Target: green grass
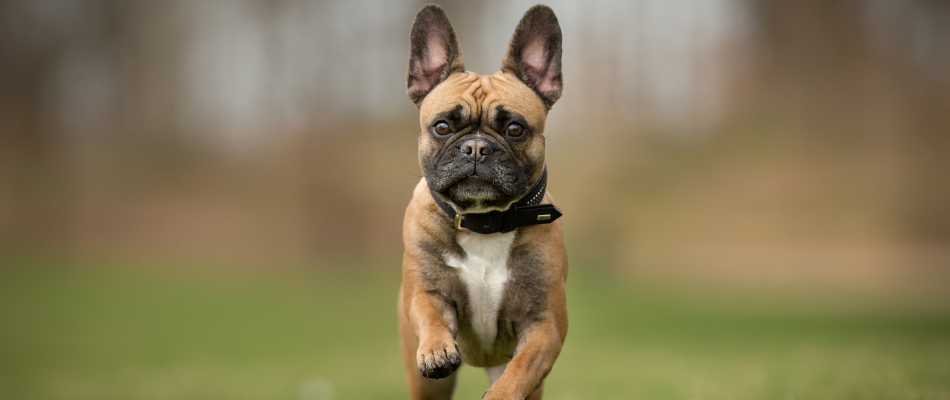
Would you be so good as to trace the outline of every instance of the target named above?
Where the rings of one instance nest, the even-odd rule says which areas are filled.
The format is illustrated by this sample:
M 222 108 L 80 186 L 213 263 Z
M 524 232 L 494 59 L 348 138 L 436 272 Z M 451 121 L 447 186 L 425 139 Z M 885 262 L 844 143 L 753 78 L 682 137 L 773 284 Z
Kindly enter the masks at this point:
M 399 280 L 398 254 L 390 268 L 325 262 L 302 268 L 262 265 L 240 269 L 143 261 L 60 260 L 38 257 L 0 257 L 0 399 L 407 399 L 397 345 L 395 298 Z M 569 288 L 571 329 L 562 353 L 546 384 L 546 399 L 950 399 L 950 317 L 910 309 L 881 311 L 872 307 L 796 306 L 795 299 L 747 295 L 731 297 L 679 288 L 657 289 L 654 284 L 587 272 L 583 263 L 573 262 Z M 462 367 L 457 400 L 479 399 L 489 382 L 482 369 Z M 813 299 L 799 304 L 821 304 Z

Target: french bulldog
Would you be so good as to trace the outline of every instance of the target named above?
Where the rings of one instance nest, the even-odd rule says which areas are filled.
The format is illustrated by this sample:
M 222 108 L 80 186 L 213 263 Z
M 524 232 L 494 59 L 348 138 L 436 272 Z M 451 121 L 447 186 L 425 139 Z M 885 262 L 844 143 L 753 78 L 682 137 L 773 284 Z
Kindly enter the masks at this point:
M 451 399 L 457 379 L 454 373 L 462 362 L 486 369 L 491 383 L 483 399 L 541 399 L 544 381 L 559 354 L 567 333 L 568 323 L 565 291 L 567 260 L 558 210 L 547 190 L 544 129 L 547 113 L 562 94 L 561 33 L 557 17 L 549 7 L 540 5 L 529 8 L 517 26 L 499 72 L 484 76 L 464 70 L 461 50 L 449 19 L 439 6 L 430 4 L 419 10 L 411 29 L 407 95 L 421 111 L 418 156 L 423 175 L 406 210 L 403 230 L 404 254 L 398 310 L 401 349 L 411 399 Z

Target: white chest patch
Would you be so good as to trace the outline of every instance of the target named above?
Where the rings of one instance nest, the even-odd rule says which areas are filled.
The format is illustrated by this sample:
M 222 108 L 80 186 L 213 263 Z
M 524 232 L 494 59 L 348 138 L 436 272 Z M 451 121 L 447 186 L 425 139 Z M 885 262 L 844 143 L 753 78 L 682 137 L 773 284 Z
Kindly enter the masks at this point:
M 507 263 L 510 249 L 516 232 L 489 234 L 459 232 L 456 239 L 465 252 L 464 258 L 446 256 L 447 265 L 458 269 L 460 277 L 468 291 L 472 326 L 485 348 L 490 348 L 497 336 L 497 316 L 503 297 L 504 288 L 508 278 Z

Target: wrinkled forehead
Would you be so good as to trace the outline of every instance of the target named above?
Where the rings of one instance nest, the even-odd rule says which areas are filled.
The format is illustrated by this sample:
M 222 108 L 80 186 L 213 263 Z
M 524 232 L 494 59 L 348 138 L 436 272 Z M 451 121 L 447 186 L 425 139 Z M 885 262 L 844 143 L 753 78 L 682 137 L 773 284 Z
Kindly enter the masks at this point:
M 531 89 L 511 74 L 499 72 L 482 76 L 472 72 L 452 74 L 427 94 L 420 107 L 420 121 L 423 126 L 428 125 L 436 115 L 453 110 L 460 106 L 462 117 L 469 120 L 476 116 L 485 121 L 493 120 L 499 106 L 522 115 L 535 130 L 542 131 L 547 109 L 538 95 Z

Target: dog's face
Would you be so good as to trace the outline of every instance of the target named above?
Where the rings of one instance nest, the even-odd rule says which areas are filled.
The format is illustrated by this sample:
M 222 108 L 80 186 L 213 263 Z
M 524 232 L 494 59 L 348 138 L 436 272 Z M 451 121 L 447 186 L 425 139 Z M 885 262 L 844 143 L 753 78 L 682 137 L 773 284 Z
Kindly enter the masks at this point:
M 561 94 L 561 33 L 555 14 L 546 6 L 535 6 L 527 12 L 517 27 L 503 62 L 502 71 L 486 76 L 464 71 L 461 53 L 453 28 L 441 8 L 428 4 L 420 10 L 413 25 L 411 36 L 410 64 L 407 79 L 408 95 L 420 109 L 419 158 L 423 173 L 430 188 L 461 212 L 482 212 L 505 209 L 525 195 L 539 179 L 544 167 L 544 126 L 547 112 Z

